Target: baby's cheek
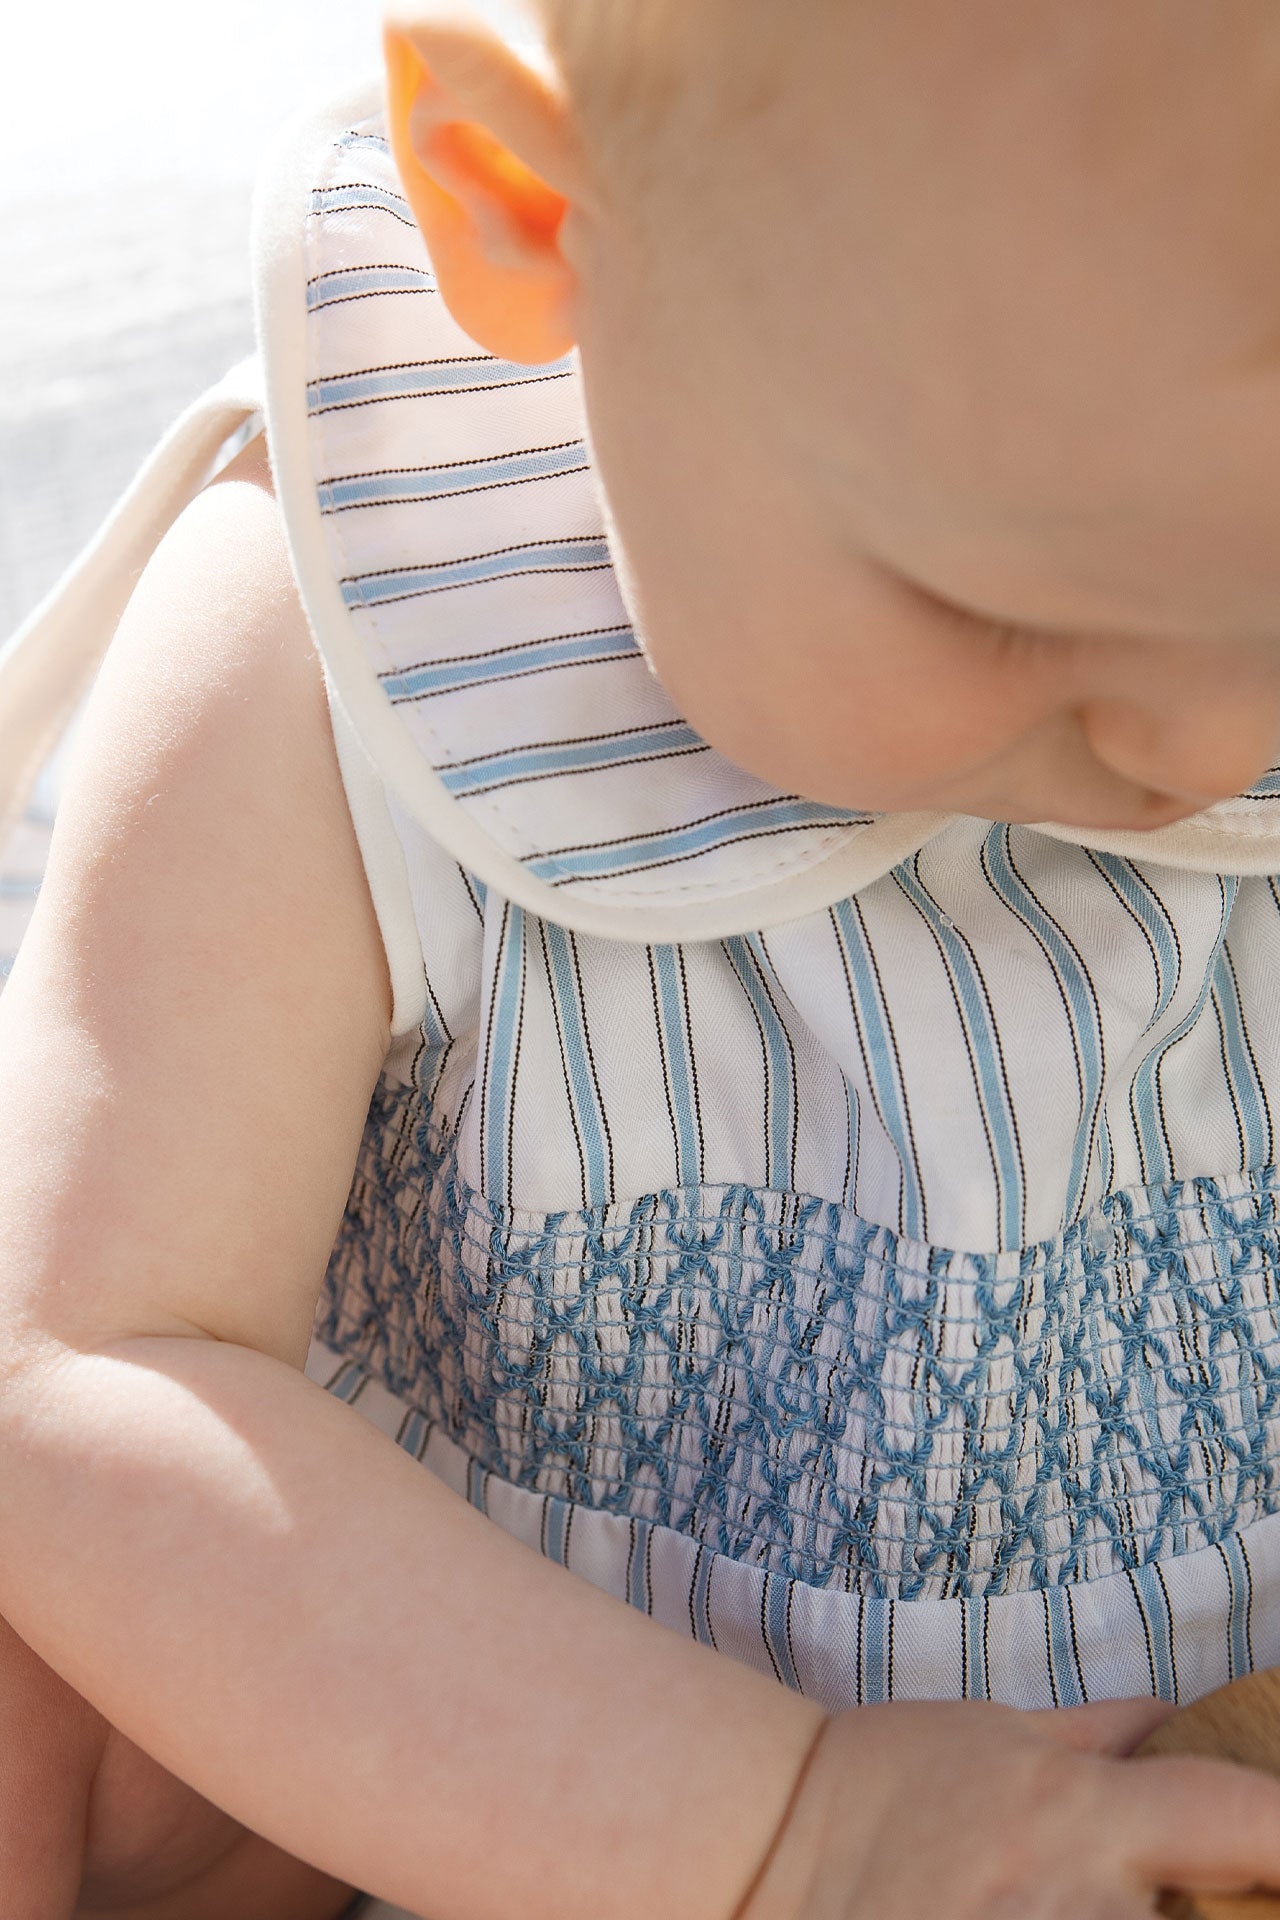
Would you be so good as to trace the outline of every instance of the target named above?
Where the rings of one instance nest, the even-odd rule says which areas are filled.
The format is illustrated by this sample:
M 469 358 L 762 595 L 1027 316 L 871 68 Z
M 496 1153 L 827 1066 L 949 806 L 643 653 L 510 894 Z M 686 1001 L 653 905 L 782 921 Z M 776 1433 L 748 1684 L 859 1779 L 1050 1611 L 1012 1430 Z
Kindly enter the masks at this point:
M 902 688 L 899 706 L 883 705 L 871 690 L 854 682 L 845 665 L 804 659 L 793 653 L 753 672 L 747 666 L 711 679 L 689 670 L 664 672 L 659 661 L 654 664 L 682 715 L 710 746 L 736 765 L 779 791 L 851 810 L 883 811 L 914 805 L 914 790 L 926 773 L 927 761 L 919 730 L 913 730 L 906 707 L 911 704 L 910 688 Z

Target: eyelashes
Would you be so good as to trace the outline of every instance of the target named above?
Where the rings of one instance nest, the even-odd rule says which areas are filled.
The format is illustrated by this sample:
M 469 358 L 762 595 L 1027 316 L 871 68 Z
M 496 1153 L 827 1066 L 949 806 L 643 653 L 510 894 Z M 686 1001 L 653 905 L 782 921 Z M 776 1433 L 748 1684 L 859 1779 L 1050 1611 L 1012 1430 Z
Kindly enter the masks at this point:
M 983 649 L 984 664 L 1013 669 L 1033 664 L 1041 668 L 1055 654 L 1060 654 L 1069 644 L 1067 639 L 1043 629 L 1030 628 L 965 607 L 902 574 L 886 568 L 889 577 L 922 611 L 936 622 L 958 630 L 957 637 L 966 643 Z

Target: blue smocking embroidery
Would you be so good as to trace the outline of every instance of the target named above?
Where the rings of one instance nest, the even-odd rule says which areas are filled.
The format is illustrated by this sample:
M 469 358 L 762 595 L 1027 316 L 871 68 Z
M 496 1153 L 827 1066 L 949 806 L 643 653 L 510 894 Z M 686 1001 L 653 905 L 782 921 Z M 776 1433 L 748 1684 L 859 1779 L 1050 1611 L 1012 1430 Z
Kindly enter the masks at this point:
M 817 1198 L 727 1185 L 644 1195 L 628 1204 L 539 1215 L 500 1210 L 462 1181 L 451 1145 L 432 1131 L 415 1090 L 382 1083 L 373 1100 L 346 1214 L 331 1259 L 316 1331 L 444 1429 L 489 1469 L 526 1488 L 677 1528 L 717 1551 L 796 1579 L 903 1599 L 990 1595 L 1094 1578 L 1212 1543 L 1280 1505 L 1280 1303 L 1276 1283 L 1280 1222 L 1276 1171 L 1115 1193 L 1060 1238 L 1012 1253 L 975 1255 L 914 1243 Z

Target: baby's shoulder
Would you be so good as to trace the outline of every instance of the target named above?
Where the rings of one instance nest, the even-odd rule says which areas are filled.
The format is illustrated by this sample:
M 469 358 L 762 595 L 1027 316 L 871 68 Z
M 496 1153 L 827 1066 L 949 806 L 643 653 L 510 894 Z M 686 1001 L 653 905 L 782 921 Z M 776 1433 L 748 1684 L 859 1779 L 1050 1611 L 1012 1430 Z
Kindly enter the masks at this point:
M 321 669 L 296 587 L 263 441 L 258 437 L 178 514 L 141 573 L 104 658 L 71 760 L 58 823 L 57 854 L 64 863 L 87 838 L 104 846 L 134 836 L 140 810 L 148 810 L 153 840 L 159 817 L 178 823 L 193 856 L 203 847 L 205 869 L 216 865 L 214 843 L 225 840 L 243 884 L 252 888 L 254 868 L 277 840 L 288 839 L 299 857 L 309 839 L 352 840 Z
M 34 1243 L 59 1248 L 58 1290 L 47 1290 L 48 1326 L 77 1333 L 181 1322 L 288 1357 L 304 1354 L 317 1288 L 351 1176 L 352 1154 L 388 1047 L 387 967 L 341 780 L 320 665 L 293 584 L 286 541 L 260 450 L 250 449 L 182 511 L 143 570 L 100 669 L 73 750 L 37 905 L 0 1005 L 0 1107 L 24 1134 L 11 1144 L 9 1175 L 21 1188 L 9 1217 L 31 1214 Z M 39 1163 L 22 1145 L 43 1140 Z

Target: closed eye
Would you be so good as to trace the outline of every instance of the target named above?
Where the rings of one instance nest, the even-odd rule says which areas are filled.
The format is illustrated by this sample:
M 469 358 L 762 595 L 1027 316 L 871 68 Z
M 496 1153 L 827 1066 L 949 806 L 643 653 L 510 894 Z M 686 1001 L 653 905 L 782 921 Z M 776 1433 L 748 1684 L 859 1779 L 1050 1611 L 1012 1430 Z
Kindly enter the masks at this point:
M 1070 644 L 1067 636 L 1002 620 L 995 616 L 962 605 L 894 569 L 885 568 L 886 575 L 923 613 L 960 631 L 958 635 L 971 645 L 976 641 L 987 649 L 989 661 L 1001 666 L 1017 667 L 1031 664 L 1044 665 L 1046 649 L 1061 650 Z

